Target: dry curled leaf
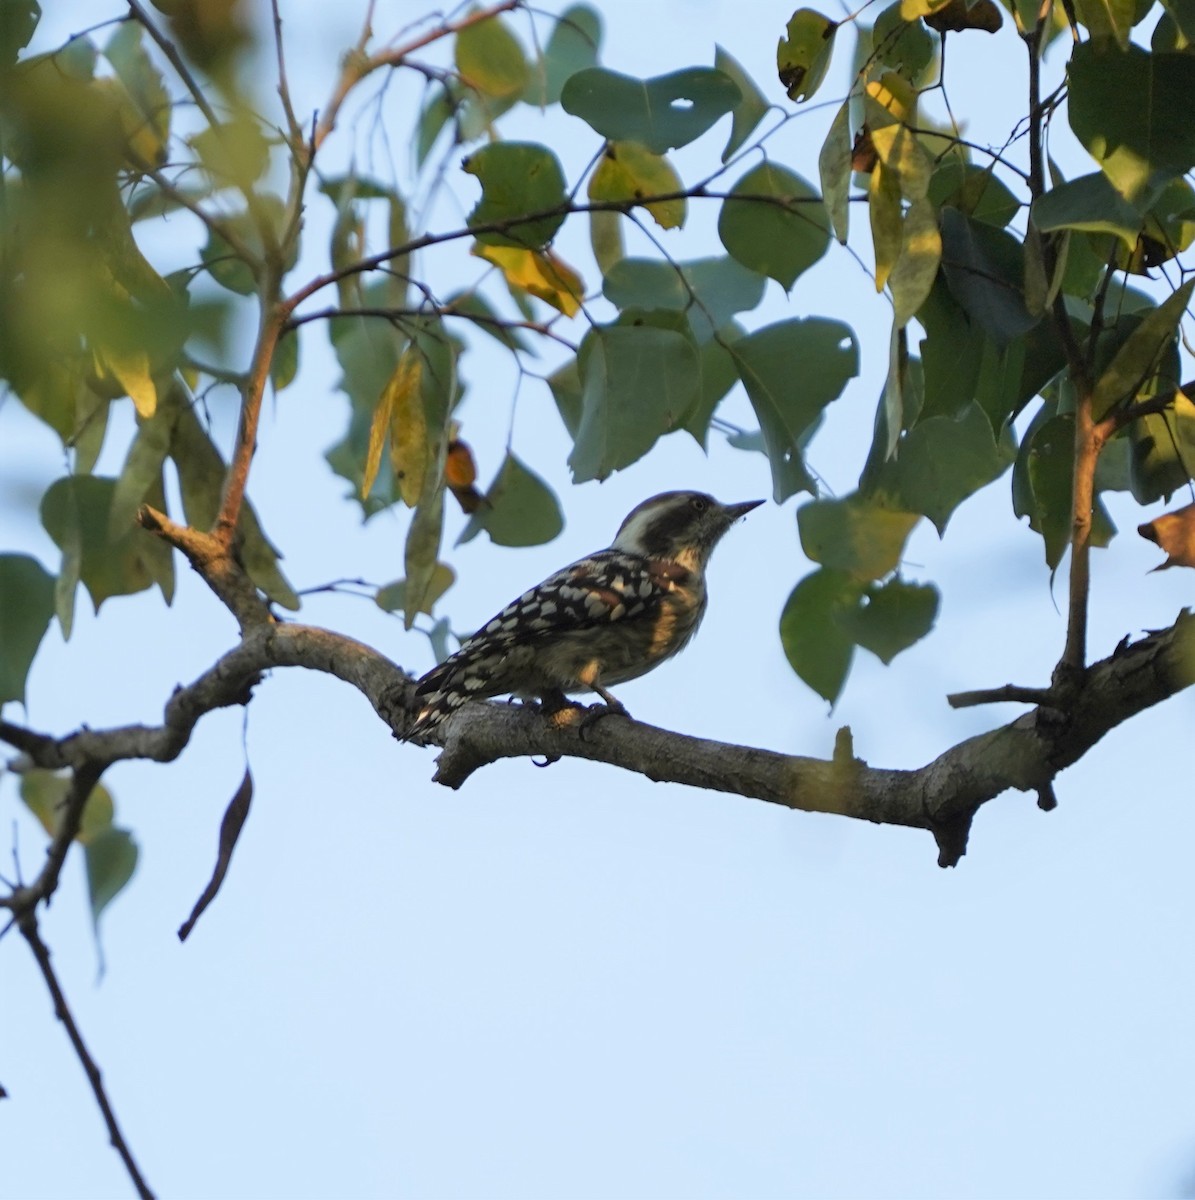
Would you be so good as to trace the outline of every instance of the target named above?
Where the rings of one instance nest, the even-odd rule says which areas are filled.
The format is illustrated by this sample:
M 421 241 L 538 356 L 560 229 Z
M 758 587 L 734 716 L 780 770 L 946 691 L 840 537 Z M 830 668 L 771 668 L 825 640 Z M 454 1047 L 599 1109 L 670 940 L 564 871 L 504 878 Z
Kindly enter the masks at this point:
M 1160 570 L 1175 566 L 1195 567 L 1195 502 L 1174 512 L 1163 514 L 1152 521 L 1138 525 L 1138 531 L 1141 536 L 1157 545 L 1168 554 L 1166 561 L 1152 570 Z

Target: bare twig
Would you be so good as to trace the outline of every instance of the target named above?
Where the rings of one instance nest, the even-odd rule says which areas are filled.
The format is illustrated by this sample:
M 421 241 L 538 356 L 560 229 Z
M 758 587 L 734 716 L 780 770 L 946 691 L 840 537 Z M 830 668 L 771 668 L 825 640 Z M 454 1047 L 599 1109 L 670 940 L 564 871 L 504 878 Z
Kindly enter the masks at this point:
M 119 1124 L 103 1083 L 101 1071 L 88 1050 L 53 967 L 49 950 L 40 935 L 34 906 L 30 906 L 18 919 L 18 926 L 33 954 L 54 1004 L 55 1015 L 63 1023 L 76 1055 L 85 1072 L 108 1131 L 111 1143 L 121 1158 L 138 1195 L 143 1200 L 153 1200 L 154 1194 L 141 1173 Z

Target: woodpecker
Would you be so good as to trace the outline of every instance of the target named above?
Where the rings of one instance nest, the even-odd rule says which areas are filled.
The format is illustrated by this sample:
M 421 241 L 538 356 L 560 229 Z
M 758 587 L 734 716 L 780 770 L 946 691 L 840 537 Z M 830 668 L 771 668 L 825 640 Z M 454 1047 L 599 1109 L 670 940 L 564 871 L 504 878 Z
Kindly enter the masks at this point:
M 641 676 L 681 650 L 694 636 L 708 603 L 704 571 L 714 548 L 734 522 L 761 504 L 761 500 L 724 505 L 702 492 L 664 492 L 637 505 L 622 523 L 611 546 L 563 568 L 513 601 L 462 644 L 459 650 L 419 679 L 415 691 L 416 714 L 402 739 L 421 742 L 466 701 L 508 694 L 541 701 L 546 712 L 567 707 L 566 693 L 595 692 L 614 712 L 626 710 L 607 688 Z

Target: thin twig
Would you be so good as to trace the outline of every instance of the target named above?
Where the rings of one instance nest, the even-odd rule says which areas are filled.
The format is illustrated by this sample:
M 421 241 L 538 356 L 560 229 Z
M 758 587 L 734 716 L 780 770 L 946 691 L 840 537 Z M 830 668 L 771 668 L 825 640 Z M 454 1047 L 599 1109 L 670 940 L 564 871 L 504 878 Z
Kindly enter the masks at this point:
M 130 9 L 147 33 L 170 63 L 206 120 L 214 128 L 218 128 L 220 124 L 218 117 L 208 101 L 203 91 L 175 46 L 157 27 L 149 15 L 141 0 L 127 0 Z
M 286 323 L 285 330 L 290 331 L 310 322 L 355 317 L 372 317 L 393 321 L 436 315 L 443 318 L 459 318 L 475 324 L 505 330 L 526 330 L 558 342 L 574 352 L 577 348 L 576 344 L 540 322 L 508 319 L 485 314 L 456 310 L 450 305 L 436 305 L 431 307 L 405 308 L 366 307 L 348 308 L 328 308 L 292 317 Z
M 424 34 L 400 46 L 384 50 L 372 55 L 365 54 L 370 28 L 368 21 L 356 48 L 345 56 L 341 74 L 330 98 L 321 115 L 312 140 L 312 150 L 316 152 L 334 128 L 341 108 L 354 87 L 375 71 L 384 67 L 397 67 L 411 54 L 436 41 L 520 7 L 523 0 L 503 0 L 487 8 L 476 10 L 455 21 L 446 21 Z
M 19 917 L 18 925 L 36 960 L 54 1004 L 55 1015 L 64 1025 L 77 1057 L 85 1072 L 109 1133 L 110 1141 L 122 1160 L 139 1197 L 143 1200 L 154 1200 L 154 1194 L 141 1173 L 119 1124 L 103 1083 L 101 1071 L 88 1050 L 53 967 L 49 950 L 40 936 L 34 905 Z
M 284 306 L 273 302 L 278 280 L 273 279 L 262 302 L 265 308 L 251 364 L 246 376 L 236 441 L 224 482 L 219 511 L 211 529 L 211 535 L 227 550 L 232 546 L 244 498 L 250 467 L 255 450 L 262 403 L 275 350 L 287 316 Z

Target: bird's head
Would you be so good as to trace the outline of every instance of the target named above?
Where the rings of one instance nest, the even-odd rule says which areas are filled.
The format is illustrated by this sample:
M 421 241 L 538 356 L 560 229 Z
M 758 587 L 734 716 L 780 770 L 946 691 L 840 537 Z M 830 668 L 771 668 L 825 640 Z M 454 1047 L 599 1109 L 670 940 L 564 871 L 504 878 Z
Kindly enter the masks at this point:
M 734 522 L 764 502 L 760 500 L 724 505 L 707 494 L 691 491 L 665 492 L 642 502 L 623 521 L 612 545 L 613 549 L 646 557 L 675 561 L 692 570 L 700 570 L 704 568 L 714 547 Z

